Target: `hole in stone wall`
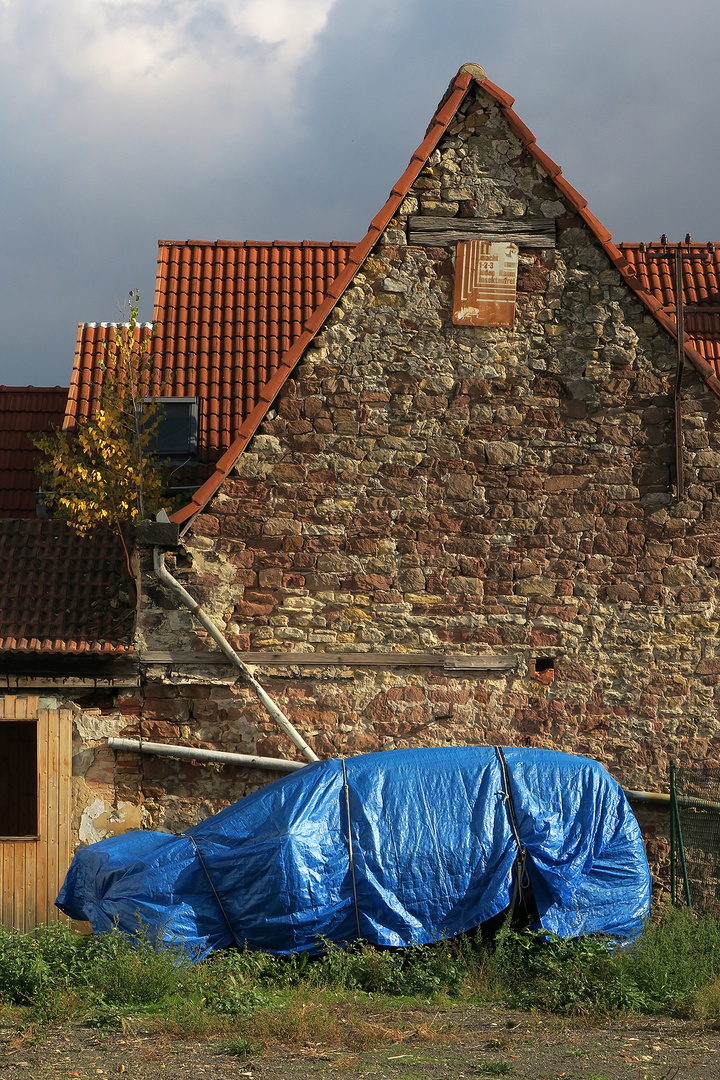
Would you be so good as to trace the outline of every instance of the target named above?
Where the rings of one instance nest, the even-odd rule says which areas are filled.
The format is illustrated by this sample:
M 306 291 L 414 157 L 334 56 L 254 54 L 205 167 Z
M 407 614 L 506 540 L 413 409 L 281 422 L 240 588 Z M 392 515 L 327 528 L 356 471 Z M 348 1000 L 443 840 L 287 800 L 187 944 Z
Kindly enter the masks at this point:
M 534 662 L 535 672 L 540 673 L 554 670 L 554 666 L 555 662 L 553 657 L 537 657 Z

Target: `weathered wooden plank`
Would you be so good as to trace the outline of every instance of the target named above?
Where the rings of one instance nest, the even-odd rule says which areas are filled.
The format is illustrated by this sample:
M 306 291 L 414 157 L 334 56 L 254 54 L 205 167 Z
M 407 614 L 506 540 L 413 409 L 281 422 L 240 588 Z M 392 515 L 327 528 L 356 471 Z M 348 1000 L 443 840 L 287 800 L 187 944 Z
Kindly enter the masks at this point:
M 5 927 L 12 927 L 14 920 L 14 900 L 15 846 L 11 840 L 0 840 L 0 845 L 3 849 L 2 878 L 0 882 L 1 891 L 0 898 L 0 920 Z M 8 695 L 4 697 L 3 720 L 15 720 L 16 697 Z
M 15 845 L 15 872 L 14 895 L 14 926 L 22 932 L 26 931 L 25 922 L 26 880 L 26 855 L 27 843 L 18 841 Z
M 48 809 L 47 788 L 51 781 L 48 772 L 48 725 L 49 709 L 38 709 L 37 745 L 38 791 L 38 839 L 36 859 L 35 904 L 35 918 L 37 923 L 47 923 L 47 896 L 49 891 L 47 882 L 48 830 L 47 823 Z
M 378 668 L 409 667 L 435 667 L 456 670 L 504 670 L 517 665 L 516 655 L 448 655 L 436 653 L 326 652 L 316 653 L 247 651 L 240 654 L 243 661 L 247 664 L 265 667 L 312 667 L 344 666 Z M 143 654 L 140 661 L 146 664 L 172 664 L 180 666 L 189 666 L 210 664 L 230 666 L 230 662 L 220 653 L 192 652 L 172 652 L 153 650 Z
M 53 689 L 66 690 L 105 688 L 131 688 L 140 685 L 139 676 L 105 677 L 55 677 L 33 676 L 0 675 L 0 689 L 34 690 L 38 689 L 45 690 Z M 3 715 L 2 708 L 2 698 L 0 698 L 0 719 Z
M 54 905 L 54 900 L 63 882 L 71 861 L 71 827 L 72 810 L 71 787 L 72 759 L 72 710 L 62 709 L 59 718 L 59 760 L 58 783 L 59 787 L 58 798 L 59 826 L 58 861 L 58 873 L 52 909 L 52 921 L 56 921 L 59 914 L 58 910 Z
M 410 245 L 447 246 L 454 243 L 474 240 L 501 241 L 512 242 L 526 248 L 554 248 L 556 244 L 556 225 L 554 219 L 539 218 L 519 219 L 487 218 L 473 218 L 467 219 L 417 215 L 409 219 L 408 241 Z
M 463 671 L 514 670 L 517 666 L 517 655 L 501 655 L 492 657 L 456 657 L 450 656 L 445 659 L 444 666 L 445 671 Z
M 47 869 L 45 915 L 45 921 L 52 921 L 54 901 L 57 894 L 59 854 L 58 848 L 59 840 L 59 824 L 58 775 L 60 754 L 59 725 L 59 710 L 48 710 L 47 765 L 46 783 L 47 789 L 47 824 L 46 839 L 47 849 L 46 865 Z
M 2 886 L 2 921 L 4 926 L 11 928 L 14 924 L 14 906 L 15 858 L 16 844 L 12 841 L 2 841 L 4 848 L 4 872 Z
M 26 846 L 25 920 L 26 933 L 43 920 L 38 911 L 37 873 L 39 841 L 29 841 Z
M 36 924 L 36 881 L 37 843 L 31 840 L 20 844 L 20 865 L 18 869 L 18 894 L 16 908 L 16 915 L 19 927 L 27 934 Z M 37 821 L 37 794 L 40 788 L 40 779 L 37 769 L 37 724 L 39 700 L 37 696 L 27 696 L 26 701 L 26 720 L 33 722 L 35 749 L 35 777 L 34 808 Z M 37 823 L 34 828 L 37 832 Z

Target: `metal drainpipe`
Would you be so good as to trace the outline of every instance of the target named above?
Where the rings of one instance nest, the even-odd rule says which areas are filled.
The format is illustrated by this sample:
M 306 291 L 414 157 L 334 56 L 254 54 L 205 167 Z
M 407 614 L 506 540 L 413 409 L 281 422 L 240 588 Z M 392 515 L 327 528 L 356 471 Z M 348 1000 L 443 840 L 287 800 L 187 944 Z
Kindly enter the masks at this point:
M 292 772 L 306 767 L 305 763 L 286 759 L 269 758 L 230 752 L 224 752 L 184 746 L 161 744 L 132 739 L 110 737 L 108 741 L 108 748 L 125 753 L 140 753 L 201 762 L 216 762 L 241 766 L 262 768 L 284 772 Z
M 164 561 L 164 550 L 155 545 L 154 550 L 154 565 L 156 576 L 180 598 L 185 606 L 195 615 L 258 698 L 281 729 L 310 762 L 319 760 L 317 756 L 280 709 L 267 694 L 209 616 L 205 613 L 200 605 L 168 571 Z
M 624 789 L 624 795 L 630 802 L 643 803 L 654 803 L 669 806 L 670 802 L 670 795 L 657 792 L 651 792 L 639 790 L 632 790 Z
M 670 808 L 671 796 L 664 793 L 628 790 L 624 790 L 624 794 L 630 802 L 657 804 Z M 720 803 L 692 796 L 681 796 L 677 797 L 678 806 L 687 806 L 695 809 L 720 811 Z

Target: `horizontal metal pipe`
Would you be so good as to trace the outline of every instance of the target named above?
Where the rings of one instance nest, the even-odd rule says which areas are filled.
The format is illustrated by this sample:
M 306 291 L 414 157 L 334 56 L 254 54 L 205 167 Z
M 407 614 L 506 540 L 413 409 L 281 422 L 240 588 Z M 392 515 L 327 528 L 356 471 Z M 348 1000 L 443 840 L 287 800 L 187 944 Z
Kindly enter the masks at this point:
M 629 801 L 641 803 L 654 803 L 669 807 L 671 795 L 665 793 L 625 790 L 624 794 Z M 692 796 L 678 795 L 677 799 L 678 805 L 703 810 L 701 809 L 720 811 L 720 803 Z
M 656 803 L 665 805 L 669 805 L 670 801 L 670 795 L 658 792 L 651 792 L 639 790 L 630 790 L 624 789 L 624 794 L 628 801 L 642 803 Z
M 292 772 L 305 767 L 305 763 L 284 759 L 279 759 L 166 744 L 161 744 L 139 740 L 110 737 L 108 741 L 108 747 L 113 750 L 129 753 L 134 752 L 201 762 L 215 762 L 274 770 L 284 772 Z

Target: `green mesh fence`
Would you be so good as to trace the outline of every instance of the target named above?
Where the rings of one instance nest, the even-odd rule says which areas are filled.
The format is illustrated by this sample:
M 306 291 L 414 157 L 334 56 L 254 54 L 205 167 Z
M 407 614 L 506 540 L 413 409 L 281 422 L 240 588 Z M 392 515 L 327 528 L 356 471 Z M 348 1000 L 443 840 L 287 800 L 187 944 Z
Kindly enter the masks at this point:
M 720 915 L 720 768 L 704 766 L 687 767 L 670 764 L 671 822 L 671 891 L 674 904 Z

